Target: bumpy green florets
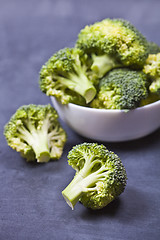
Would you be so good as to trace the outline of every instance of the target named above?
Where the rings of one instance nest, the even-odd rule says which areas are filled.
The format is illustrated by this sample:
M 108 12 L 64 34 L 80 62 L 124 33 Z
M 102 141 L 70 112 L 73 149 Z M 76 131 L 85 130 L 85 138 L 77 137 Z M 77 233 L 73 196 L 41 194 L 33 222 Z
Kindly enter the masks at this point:
M 149 87 L 150 92 L 153 93 L 158 94 L 160 97 L 160 53 L 156 53 L 158 54 L 150 54 L 147 59 L 146 62 L 145 66 L 144 64 L 143 72 L 149 76 L 152 82 L 150 86 Z
M 110 57 L 115 59 L 116 62 L 124 66 L 129 66 L 138 69 L 142 68 L 148 55 L 148 44 L 146 38 L 129 22 L 125 20 L 121 19 L 104 19 L 103 21 L 94 23 L 95 24 L 86 27 L 80 31 L 76 45 L 85 52 L 92 54 L 92 53 L 96 53 L 97 55 L 101 55 L 105 54 Z
M 140 103 L 140 101 L 148 96 L 148 88 L 149 82 L 146 75 L 141 71 L 137 71 L 128 69 L 127 68 L 124 68 L 120 69 L 115 69 L 109 72 L 105 77 L 101 79 L 100 84 L 99 91 L 96 97 L 92 102 L 90 106 L 94 108 L 115 109 L 132 109 L 138 107 Z
M 47 61 L 45 65 L 42 66 L 40 73 L 40 82 L 39 80 L 41 90 L 49 96 L 55 96 L 62 104 L 66 104 L 70 102 L 75 103 L 80 105 L 84 105 L 92 100 L 96 94 L 96 90 L 94 86 L 94 77 L 90 75 L 89 71 L 88 71 L 90 63 L 89 64 L 88 56 L 79 49 L 73 48 L 65 48 L 60 50 L 56 53 Z
M 28 105 L 25 105 L 19 108 L 11 118 L 7 124 L 5 125 L 4 132 L 8 145 L 14 149 L 18 152 L 20 152 L 23 157 L 27 159 L 27 161 L 33 161 L 37 160 L 37 162 L 47 162 L 51 159 L 59 159 L 62 154 L 64 145 L 66 141 L 66 133 L 60 125 L 58 119 L 58 115 L 55 109 L 49 105 L 37 105 L 32 104 Z
M 103 144 L 99 145 L 96 143 L 84 143 L 76 146 L 70 151 L 68 155 L 69 163 L 76 171 L 76 175 L 72 181 L 62 193 L 66 200 L 69 205 L 73 208 L 77 201 L 81 201 L 83 205 L 89 208 L 95 209 L 99 209 L 104 207 L 112 201 L 117 197 L 124 191 L 126 184 L 127 177 L 126 175 L 126 171 L 120 159 L 114 152 L 107 150 Z
M 152 42 L 148 42 L 148 50 L 149 54 L 156 54 L 160 52 L 160 46 L 154 42 L 150 41 Z

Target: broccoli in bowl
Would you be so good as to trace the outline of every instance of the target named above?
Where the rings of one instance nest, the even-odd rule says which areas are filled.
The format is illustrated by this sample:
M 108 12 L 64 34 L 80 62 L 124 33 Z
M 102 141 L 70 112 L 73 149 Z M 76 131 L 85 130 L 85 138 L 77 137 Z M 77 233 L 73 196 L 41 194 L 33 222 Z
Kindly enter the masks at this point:
M 146 98 L 147 98 L 148 94 L 148 89 L 149 81 L 146 75 L 141 71 L 132 70 L 127 68 L 118 68 L 112 70 L 105 76 L 100 80 L 99 86 L 99 90 L 96 97 L 94 99 L 91 103 L 90 106 L 94 108 L 109 109 L 133 109 L 140 106 L 141 101 Z

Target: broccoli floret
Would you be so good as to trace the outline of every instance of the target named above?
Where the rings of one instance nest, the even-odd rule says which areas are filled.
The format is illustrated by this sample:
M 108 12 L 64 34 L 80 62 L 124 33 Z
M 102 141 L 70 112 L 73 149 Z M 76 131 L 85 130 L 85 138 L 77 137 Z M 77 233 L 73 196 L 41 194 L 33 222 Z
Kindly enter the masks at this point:
M 108 150 L 106 148 L 103 144 L 99 145 L 96 143 L 84 143 L 74 146 L 68 155 L 68 162 L 76 171 L 75 176 L 68 186 L 61 192 L 69 206 L 73 209 L 76 203 L 79 201 L 85 206 L 92 209 L 100 209 L 106 206 L 123 192 L 125 188 L 127 179 L 126 171 L 119 157 L 115 153 Z
M 55 109 L 50 105 L 37 105 L 31 104 L 29 105 L 25 105 L 20 107 L 11 118 L 4 128 L 4 134 L 6 138 L 8 145 L 12 148 L 21 153 L 21 155 L 29 161 L 35 161 L 37 158 L 37 162 L 47 162 L 51 159 L 59 159 L 62 154 L 64 145 L 66 141 L 66 134 L 64 130 L 60 125 L 58 119 L 58 115 Z
M 140 101 L 148 96 L 148 86 L 149 82 L 146 75 L 141 71 L 132 70 L 127 68 L 122 68 L 120 69 L 114 69 L 108 73 L 105 77 L 101 79 L 100 83 L 99 90 L 95 99 L 91 102 L 90 106 L 94 108 L 111 109 L 132 109 L 138 107 L 140 103 Z
M 143 72 L 149 76 L 152 81 L 150 87 L 149 85 L 149 89 L 151 93 L 155 93 L 159 95 L 160 97 L 160 52 L 156 54 L 150 54 L 147 59 L 146 62 L 145 66 L 144 64 Z
M 154 42 L 150 41 L 149 43 L 148 41 L 148 47 L 149 51 L 148 49 L 149 54 L 156 54 L 160 52 L 160 46 L 158 45 Z
M 70 102 L 75 103 L 80 105 L 84 105 L 92 100 L 96 94 L 96 90 L 94 86 L 94 77 L 90 75 L 89 71 L 88 71 L 90 63 L 89 64 L 88 56 L 79 49 L 75 48 L 65 48 L 60 50 L 52 56 L 44 66 L 42 66 L 40 73 L 40 86 L 41 90 L 49 96 L 55 96 L 62 104 L 66 104 Z
M 86 27 L 80 31 L 76 44 L 76 47 L 82 49 L 85 53 L 90 54 L 93 62 L 92 67 L 91 65 L 92 70 L 96 72 L 99 77 L 101 77 L 110 70 L 114 68 L 122 66 L 131 67 L 137 69 L 141 69 L 143 66 L 148 55 L 148 43 L 145 37 L 129 22 L 125 20 L 121 19 L 108 19 L 108 18 L 98 22 Z

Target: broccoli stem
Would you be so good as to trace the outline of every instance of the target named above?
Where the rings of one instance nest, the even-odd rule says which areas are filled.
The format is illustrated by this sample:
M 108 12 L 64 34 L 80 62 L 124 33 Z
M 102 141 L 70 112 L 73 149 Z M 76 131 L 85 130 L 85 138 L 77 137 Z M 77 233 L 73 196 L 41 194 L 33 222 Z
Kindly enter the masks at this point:
M 38 162 L 48 162 L 50 158 L 50 153 L 48 145 L 48 138 L 47 134 L 42 132 L 43 131 L 38 131 L 37 133 L 36 131 L 33 137 L 31 137 L 30 142 L 33 149 L 36 155 L 37 161 Z
M 79 66 L 75 66 L 74 69 L 75 69 L 75 73 L 69 73 L 67 77 L 62 77 L 58 76 L 59 81 L 63 84 L 66 85 L 69 89 L 73 90 L 79 94 L 85 99 L 86 103 L 88 103 L 92 101 L 96 94 L 96 90 L 94 86 L 90 80 L 89 80 L 83 67 Z
M 21 138 L 30 145 L 33 149 L 33 152 L 34 150 L 36 156 L 37 162 L 48 162 L 50 158 L 50 153 L 48 145 L 48 134 L 47 129 L 45 132 L 44 128 L 39 130 L 40 129 L 36 129 L 35 127 L 28 124 L 29 128 L 29 130 L 28 130 L 24 127 L 19 128 L 19 130 L 21 134 Z
M 103 180 L 107 173 L 107 169 L 105 166 L 101 166 L 96 172 L 91 173 L 91 170 L 94 165 L 100 161 L 96 160 L 95 159 L 92 163 L 91 158 L 84 166 L 75 176 L 68 186 L 62 191 L 62 194 L 65 199 L 67 203 L 72 209 L 73 210 L 75 205 L 81 197 L 84 192 L 92 191 L 96 191 L 97 190 L 96 183 L 100 180 L 104 181 Z
M 113 59 L 113 58 L 105 54 L 106 55 L 101 55 L 99 56 L 95 54 L 92 54 L 92 58 L 93 62 L 91 67 L 92 71 L 93 71 L 97 74 L 99 78 L 101 78 L 109 71 L 114 68 L 119 67 L 122 65 L 118 63 Z
M 76 84 L 76 86 L 75 84 L 74 91 L 75 91 L 85 98 L 87 104 L 88 103 L 94 98 L 96 94 L 96 90 L 92 83 L 90 82 L 88 78 L 83 72 L 79 72 L 79 73 L 78 77 L 77 75 L 72 75 L 73 82 L 74 80 Z
M 74 207 L 79 200 L 83 193 L 83 190 L 81 185 L 80 184 L 83 179 L 83 177 L 79 174 L 77 174 L 70 183 L 62 192 L 62 194 L 67 203 L 72 209 L 73 211 Z

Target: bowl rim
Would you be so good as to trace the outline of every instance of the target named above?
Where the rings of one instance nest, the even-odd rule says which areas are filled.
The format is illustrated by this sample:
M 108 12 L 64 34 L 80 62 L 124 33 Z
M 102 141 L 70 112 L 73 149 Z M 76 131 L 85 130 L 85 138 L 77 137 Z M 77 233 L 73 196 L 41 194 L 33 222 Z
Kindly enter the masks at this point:
M 116 112 L 120 112 L 118 113 L 123 112 L 129 112 L 137 110 L 139 111 L 145 109 L 149 108 L 153 106 L 155 107 L 156 105 L 160 105 L 160 100 L 154 102 L 143 106 L 132 109 L 125 109 L 127 110 L 123 109 L 101 109 L 93 108 L 85 106 L 83 106 L 76 104 L 72 103 L 64 104 L 64 105 L 59 102 L 55 97 L 53 97 L 58 103 L 59 104 L 62 106 L 72 108 L 82 109 L 86 111 L 97 112 L 112 112 L 110 113 Z

